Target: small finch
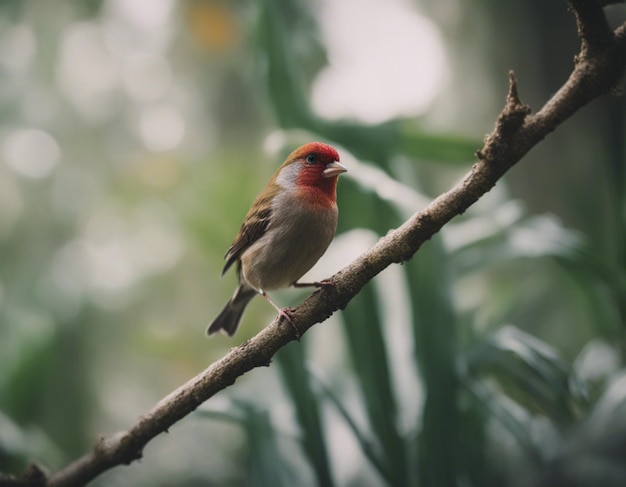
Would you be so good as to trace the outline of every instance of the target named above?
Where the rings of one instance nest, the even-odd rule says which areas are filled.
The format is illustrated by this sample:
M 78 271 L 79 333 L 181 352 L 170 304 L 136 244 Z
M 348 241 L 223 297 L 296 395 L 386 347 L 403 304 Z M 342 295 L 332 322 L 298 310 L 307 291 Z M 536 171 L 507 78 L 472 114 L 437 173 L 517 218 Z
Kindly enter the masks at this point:
M 226 262 L 222 275 L 236 262 L 239 284 L 235 292 L 224 308 L 208 327 L 207 335 L 223 330 L 232 337 L 236 330 L 246 307 L 253 297 L 260 293 L 284 317 L 291 323 L 299 336 L 299 331 L 289 316 L 272 302 L 266 291 L 295 286 L 320 286 L 324 283 L 303 284 L 297 282 L 322 256 L 330 244 L 336 231 L 338 216 L 336 200 L 336 187 L 338 176 L 347 170 L 339 161 L 339 155 L 333 147 L 319 142 L 312 142 L 298 148 L 289 155 L 254 201 L 234 241 L 225 256 Z

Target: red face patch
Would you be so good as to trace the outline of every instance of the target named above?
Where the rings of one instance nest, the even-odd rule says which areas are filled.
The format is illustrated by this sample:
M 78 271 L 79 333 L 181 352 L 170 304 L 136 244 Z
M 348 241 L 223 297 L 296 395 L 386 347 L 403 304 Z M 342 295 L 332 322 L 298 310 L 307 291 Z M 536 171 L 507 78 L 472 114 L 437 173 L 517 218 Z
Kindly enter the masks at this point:
M 297 181 L 300 190 L 305 191 L 308 196 L 320 203 L 324 202 L 328 205 L 328 199 L 335 202 L 336 192 L 337 176 L 326 178 L 323 174 L 328 164 L 339 160 L 339 155 L 335 149 L 329 145 L 318 142 L 314 142 L 304 145 L 293 152 L 290 158 L 291 160 L 295 159 L 301 168 Z

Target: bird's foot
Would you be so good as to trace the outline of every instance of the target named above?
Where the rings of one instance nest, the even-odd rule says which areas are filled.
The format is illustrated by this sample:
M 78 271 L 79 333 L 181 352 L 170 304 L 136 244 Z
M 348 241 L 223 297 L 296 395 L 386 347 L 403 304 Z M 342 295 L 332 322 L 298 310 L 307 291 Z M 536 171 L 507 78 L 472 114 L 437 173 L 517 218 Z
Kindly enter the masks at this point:
M 274 303 L 264 290 L 259 290 L 260 294 L 274 307 L 278 314 L 281 319 L 284 318 L 288 322 L 289 322 L 293 329 L 297 340 L 300 341 L 302 333 L 288 313 L 294 310 L 290 308 L 281 309 Z
M 291 308 L 287 308 L 283 309 L 278 309 L 278 313 L 280 317 L 280 318 L 284 318 L 292 327 L 294 331 L 295 336 L 298 341 L 300 341 L 301 335 L 302 335 L 300 330 L 296 324 L 293 320 L 289 315 L 289 313 L 293 311 Z

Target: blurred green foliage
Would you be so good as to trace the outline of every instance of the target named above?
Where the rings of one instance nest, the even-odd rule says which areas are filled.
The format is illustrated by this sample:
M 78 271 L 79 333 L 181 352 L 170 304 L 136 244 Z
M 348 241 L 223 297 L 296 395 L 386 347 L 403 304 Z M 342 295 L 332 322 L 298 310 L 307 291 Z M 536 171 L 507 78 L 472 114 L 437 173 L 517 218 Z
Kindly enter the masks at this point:
M 56 470 L 91 446 L 97 435 L 123 429 L 161 397 L 260 328 L 273 314 L 264 302 L 253 303 L 234 342 L 226 338 L 202 339 L 206 324 L 234 289 L 234 275 L 218 281 L 222 258 L 249 203 L 285 153 L 303 141 L 319 137 L 339 146 L 351 172 L 339 184 L 340 228 L 323 272 L 336 270 L 442 190 L 468 170 L 482 135 L 490 130 L 504 98 L 507 70 L 515 69 L 522 99 L 537 109 L 566 78 L 577 47 L 574 22 L 564 3 L 520 0 L 456 5 L 454 16 L 437 2 L 418 3 L 442 30 L 450 58 L 450 83 L 425 115 L 370 124 L 352 120 L 330 120 L 314 113 L 309 94 L 311 80 L 328 61 L 312 6 L 297 0 L 228 3 L 216 1 L 156 2 L 149 14 L 135 2 L 58 1 L 56 6 L 33 1 L 0 3 L 0 352 L 0 472 L 19 473 L 33 460 Z M 626 311 L 626 111 L 623 97 L 597 101 L 550 136 L 475 207 L 449 224 L 407 264 L 390 269 L 370 283 L 342 312 L 281 351 L 271 369 L 254 371 L 147 448 L 142 463 L 105 473 L 94 485 L 387 485 L 400 486 L 505 485 L 625 485 L 622 457 L 626 451 L 624 332 Z M 287 290 L 278 299 L 293 305 L 305 294 Z M 624 8 L 610 9 L 613 23 L 624 19 Z M 260 149 L 264 142 L 279 147 L 271 157 Z

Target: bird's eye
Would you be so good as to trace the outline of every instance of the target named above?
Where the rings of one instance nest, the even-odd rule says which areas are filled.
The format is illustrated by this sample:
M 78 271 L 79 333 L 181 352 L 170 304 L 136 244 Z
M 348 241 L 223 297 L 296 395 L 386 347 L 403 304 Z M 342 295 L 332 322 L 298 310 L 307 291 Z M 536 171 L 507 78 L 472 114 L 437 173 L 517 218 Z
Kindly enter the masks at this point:
M 315 164 L 317 160 L 315 155 L 313 154 L 311 154 L 307 155 L 306 159 L 307 164 Z

